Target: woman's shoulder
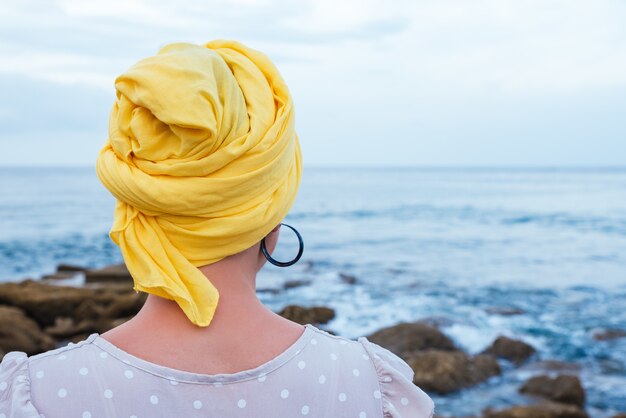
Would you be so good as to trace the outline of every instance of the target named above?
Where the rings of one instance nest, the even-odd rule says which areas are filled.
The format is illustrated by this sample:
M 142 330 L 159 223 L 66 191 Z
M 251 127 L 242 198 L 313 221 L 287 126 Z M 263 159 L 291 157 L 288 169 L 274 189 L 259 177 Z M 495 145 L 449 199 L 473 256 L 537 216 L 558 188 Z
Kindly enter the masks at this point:
M 31 402 L 29 376 L 28 357 L 26 353 L 19 351 L 13 351 L 4 355 L 0 367 L 0 418 L 11 417 L 38 418 L 40 415 Z
M 69 343 L 65 346 L 34 355 L 29 356 L 23 351 L 12 351 L 4 355 L 0 364 L 0 418 L 9 417 L 40 418 L 40 413 L 31 400 L 33 396 L 33 389 L 36 385 L 34 380 L 41 380 L 44 376 L 44 371 L 56 368 L 62 369 L 68 352 L 85 347 L 97 336 L 93 334 L 86 339 L 78 343 Z
M 406 417 L 410 416 L 430 418 L 434 416 L 435 405 L 432 399 L 419 387 L 413 383 L 414 371 L 404 360 L 384 347 L 369 341 L 366 337 L 359 337 L 358 341 L 367 352 L 375 368 L 380 384 L 380 391 L 385 417 Z
M 37 379 L 42 379 L 43 369 L 48 370 L 55 369 L 64 370 L 68 368 L 68 363 L 76 362 L 84 359 L 97 353 L 93 342 L 100 334 L 94 333 L 84 339 L 76 343 L 70 342 L 63 346 L 27 357 L 28 366 L 33 376 Z
M 429 418 L 434 415 L 434 402 L 423 390 L 413 383 L 414 372 L 410 366 L 402 359 L 382 346 L 369 341 L 366 337 L 361 337 L 354 340 L 334 335 L 314 327 L 316 333 L 309 343 L 317 346 L 326 344 L 327 350 L 321 350 L 321 355 L 329 355 L 331 360 L 338 360 L 338 366 L 351 370 L 344 370 L 342 375 L 351 376 L 349 375 L 366 377 L 368 368 L 376 382 L 373 396 L 381 402 L 384 416 L 393 418 L 410 417 Z

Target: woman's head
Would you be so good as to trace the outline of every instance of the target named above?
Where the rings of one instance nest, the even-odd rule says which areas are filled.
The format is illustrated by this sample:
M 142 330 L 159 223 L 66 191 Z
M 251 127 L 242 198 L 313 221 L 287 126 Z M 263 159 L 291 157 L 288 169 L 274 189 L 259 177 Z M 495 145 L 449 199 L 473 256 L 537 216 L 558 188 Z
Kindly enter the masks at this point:
M 218 264 L 227 263 L 231 263 L 236 264 L 238 271 L 245 270 L 243 276 L 247 278 L 254 279 L 256 275 L 263 267 L 267 263 L 267 259 L 264 255 L 261 249 L 261 240 L 252 246 L 235 254 L 230 255 L 214 263 L 197 267 L 209 277 L 211 269 L 218 268 Z M 264 238 L 265 245 L 266 249 L 270 254 L 274 252 L 279 238 L 280 228 L 280 223 L 275 228 L 270 231 Z
M 155 55 L 139 61 L 116 79 L 116 99 L 110 115 L 108 141 L 100 152 L 96 164 L 98 177 L 118 200 L 110 236 L 120 247 L 137 289 L 175 300 L 194 324 L 204 326 L 209 324 L 218 301 L 218 292 L 198 269 L 258 245 L 265 236 L 267 246 L 275 246 L 280 224 L 295 200 L 301 177 L 301 154 L 299 140 L 295 130 L 292 100 L 284 80 L 267 56 L 236 41 L 215 40 L 203 45 L 177 43 L 166 45 Z

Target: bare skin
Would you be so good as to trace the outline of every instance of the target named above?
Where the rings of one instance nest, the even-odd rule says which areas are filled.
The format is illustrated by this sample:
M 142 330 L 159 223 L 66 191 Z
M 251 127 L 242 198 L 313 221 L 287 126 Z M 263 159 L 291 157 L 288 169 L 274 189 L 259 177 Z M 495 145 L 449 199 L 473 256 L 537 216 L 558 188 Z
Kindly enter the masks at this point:
M 256 295 L 256 274 L 267 261 L 261 252 L 260 242 L 245 250 L 212 264 L 198 268 L 210 279 L 220 293 L 220 299 L 213 319 L 209 327 L 198 327 L 191 323 L 175 302 L 150 294 L 140 312 L 127 322 L 100 335 L 105 339 L 124 351 L 147 361 L 175 369 L 204 374 L 233 373 L 254 368 L 274 358 L 295 342 L 304 332 L 303 326 L 283 318 L 264 306 Z M 265 239 L 267 249 L 272 254 L 278 239 L 280 224 Z

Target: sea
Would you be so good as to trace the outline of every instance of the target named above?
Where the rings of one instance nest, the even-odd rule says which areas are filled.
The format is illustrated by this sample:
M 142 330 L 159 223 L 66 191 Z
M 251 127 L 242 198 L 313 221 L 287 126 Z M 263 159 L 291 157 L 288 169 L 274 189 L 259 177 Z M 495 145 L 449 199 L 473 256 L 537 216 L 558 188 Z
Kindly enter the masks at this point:
M 593 336 L 605 330 L 626 330 L 626 168 L 512 168 L 304 167 L 297 199 L 283 222 L 299 230 L 305 244 L 301 260 L 286 269 L 268 263 L 258 274 L 259 297 L 275 311 L 289 304 L 332 307 L 337 315 L 325 328 L 353 339 L 401 322 L 427 319 L 435 322 L 463 349 L 472 354 L 481 352 L 501 334 L 526 341 L 538 350 L 537 360 L 556 360 L 576 365 L 587 395 L 587 411 L 594 417 L 604 418 L 626 410 L 626 337 L 600 341 Z M 115 200 L 100 183 L 93 167 L 0 167 L 0 281 L 16 281 L 52 273 L 60 262 L 95 268 L 123 261 L 118 248 L 109 238 Z M 439 415 L 476 415 L 486 406 L 499 407 L 532 402 L 516 390 L 527 378 L 539 372 L 536 361 L 516 368 L 503 361 L 503 374 L 477 386 L 445 397 L 432 394 Z M 292 259 L 299 247 L 293 231 L 282 226 L 274 257 L 282 261 Z M 516 309 L 517 315 L 500 315 L 501 309 Z

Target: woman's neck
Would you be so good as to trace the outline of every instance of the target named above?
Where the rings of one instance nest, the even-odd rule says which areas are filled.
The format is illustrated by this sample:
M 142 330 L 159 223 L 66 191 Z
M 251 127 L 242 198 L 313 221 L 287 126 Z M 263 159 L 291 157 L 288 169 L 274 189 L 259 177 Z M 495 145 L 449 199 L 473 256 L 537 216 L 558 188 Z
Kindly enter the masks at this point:
M 138 357 L 174 368 L 204 373 L 218 372 L 227 373 L 252 368 L 273 358 L 298 339 L 304 331 L 304 327 L 279 316 L 263 305 L 256 295 L 254 275 L 242 276 L 231 270 L 231 276 L 219 275 L 213 269 L 211 281 L 220 293 L 220 299 L 211 324 L 207 327 L 199 327 L 191 323 L 176 302 L 150 294 L 141 310 L 133 319 L 101 335 L 106 339 L 120 348 Z

